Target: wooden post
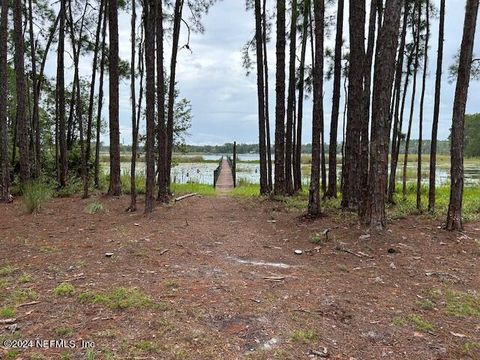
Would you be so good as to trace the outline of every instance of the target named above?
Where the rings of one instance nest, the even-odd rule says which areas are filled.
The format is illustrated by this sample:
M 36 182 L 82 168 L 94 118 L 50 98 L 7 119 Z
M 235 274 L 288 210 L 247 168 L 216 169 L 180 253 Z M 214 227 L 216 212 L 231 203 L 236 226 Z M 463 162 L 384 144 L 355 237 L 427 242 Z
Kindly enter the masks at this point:
M 237 159 L 236 148 L 236 142 L 234 142 L 233 149 L 233 170 L 232 168 L 233 182 L 235 188 L 236 186 L 236 163 Z

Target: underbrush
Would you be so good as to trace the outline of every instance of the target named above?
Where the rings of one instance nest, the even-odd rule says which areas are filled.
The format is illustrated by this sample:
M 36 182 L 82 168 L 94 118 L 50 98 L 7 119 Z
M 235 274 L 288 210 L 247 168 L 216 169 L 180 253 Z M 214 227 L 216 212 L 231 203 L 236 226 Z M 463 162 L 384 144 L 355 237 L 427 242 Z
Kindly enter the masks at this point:
M 28 183 L 24 185 L 22 190 L 23 194 L 23 201 L 26 209 L 28 213 L 32 213 L 37 212 L 41 209 L 42 205 L 52 197 L 52 188 L 47 184 L 41 181 L 34 181 Z

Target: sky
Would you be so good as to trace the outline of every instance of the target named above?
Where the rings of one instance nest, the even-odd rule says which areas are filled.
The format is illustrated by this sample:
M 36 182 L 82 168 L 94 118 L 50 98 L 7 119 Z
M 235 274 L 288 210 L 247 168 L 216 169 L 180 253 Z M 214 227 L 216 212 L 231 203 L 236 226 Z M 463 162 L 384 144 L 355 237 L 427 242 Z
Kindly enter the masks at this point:
M 181 97 L 186 97 L 192 104 L 192 126 L 186 139 L 188 144 L 202 145 L 207 144 L 222 144 L 227 142 L 258 143 L 257 99 L 256 94 L 256 74 L 254 70 L 247 78 L 246 72 L 242 65 L 242 46 L 254 36 L 254 13 L 245 11 L 245 0 L 224 0 L 216 3 L 204 17 L 203 22 L 206 31 L 202 34 L 192 34 L 190 41 L 191 52 L 185 49 L 180 50 L 178 57 L 177 74 L 178 87 Z M 450 132 L 455 84 L 448 81 L 448 68 L 453 62 L 453 58 L 460 46 L 463 27 L 465 0 L 446 0 L 446 23 L 445 36 L 444 73 L 440 113 L 439 138 L 446 139 Z M 431 33 L 428 72 L 424 112 L 424 138 L 430 139 L 433 112 L 437 46 L 438 48 L 438 19 L 434 19 L 431 24 Z M 123 80 L 120 85 L 120 119 L 121 141 L 126 144 L 131 144 L 130 93 L 128 80 Z M 275 40 L 274 35 L 268 49 L 269 60 L 271 132 L 274 137 L 275 87 Z M 120 13 L 120 58 L 127 60 L 130 56 L 130 20 L 129 13 Z M 325 124 L 326 142 L 329 138 L 331 110 L 332 83 L 327 81 L 324 86 Z M 470 88 L 467 113 L 480 112 L 480 82 L 472 81 Z M 303 143 L 311 143 L 311 117 L 312 109 L 311 98 L 305 101 L 305 113 L 303 137 Z M 415 112 L 412 130 L 412 138 L 418 138 L 419 96 L 415 104 Z M 80 70 L 83 76 L 89 76 L 91 69 L 91 60 L 83 58 Z M 326 47 L 334 48 L 334 28 L 326 34 L 330 37 L 325 39 Z M 348 2 L 346 0 L 344 38 L 348 41 Z M 336 17 L 336 4 L 327 8 L 327 14 Z M 480 30 L 478 30 L 474 53 L 480 54 L 479 42 Z M 186 42 L 186 29 L 183 25 L 180 45 Z M 108 128 L 101 138 L 108 144 Z M 421 89 L 421 74 L 419 72 L 417 94 Z M 165 46 L 167 50 L 171 47 L 171 41 L 167 37 Z M 108 116 L 108 98 L 104 110 L 104 117 Z M 54 58 L 49 67 L 54 73 L 55 65 Z M 434 4 L 439 8 L 439 0 L 432 0 Z M 342 116 L 340 116 L 339 130 L 342 128 Z M 270 10 L 274 3 L 270 0 Z M 169 50 L 165 55 L 169 60 Z M 339 142 L 342 136 L 340 130 Z

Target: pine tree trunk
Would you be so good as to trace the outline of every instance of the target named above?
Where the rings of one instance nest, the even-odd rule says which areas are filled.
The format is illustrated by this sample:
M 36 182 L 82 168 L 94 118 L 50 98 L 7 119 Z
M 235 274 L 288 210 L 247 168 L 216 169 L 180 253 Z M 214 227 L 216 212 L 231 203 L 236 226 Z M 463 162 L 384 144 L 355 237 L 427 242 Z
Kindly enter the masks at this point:
M 170 67 L 170 80 L 168 98 L 168 107 L 167 126 L 166 130 L 167 136 L 166 165 L 166 175 L 168 180 L 167 185 L 167 189 L 169 196 L 171 192 L 170 188 L 171 178 L 171 167 L 173 147 L 174 112 L 175 98 L 176 69 L 179 39 L 181 27 L 181 22 L 183 10 L 184 0 L 175 0 L 173 35 L 172 46 L 172 51 Z
M 479 2 L 478 0 L 467 0 L 462 43 L 461 47 L 455 96 L 453 111 L 453 119 L 451 141 L 451 182 L 450 199 L 446 225 L 446 230 L 463 230 L 462 217 L 462 209 L 464 178 L 463 153 L 464 143 L 464 127 L 465 113 L 472 63 L 473 50 Z
M 416 96 L 417 78 L 419 63 L 420 34 L 421 30 L 420 28 L 421 22 L 421 10 L 422 6 L 420 3 L 416 3 L 416 9 L 418 18 L 415 31 L 415 25 L 412 25 L 413 29 L 414 36 L 415 42 L 415 49 L 413 83 L 413 87 L 411 100 L 410 113 L 406 138 L 405 145 L 405 150 L 403 167 L 402 184 L 402 193 L 405 198 L 407 194 L 407 172 L 409 149 L 414 112 Z
M 267 153 L 268 180 L 268 187 L 270 193 L 273 188 L 272 161 L 271 146 L 270 123 L 269 96 L 269 72 L 267 46 L 267 30 L 268 26 L 267 21 L 266 4 L 266 0 L 264 0 L 263 3 L 262 24 L 263 40 L 263 61 L 264 65 L 265 87 L 265 119 L 266 131 Z
M 33 26 L 33 9 L 32 0 L 28 0 L 29 34 L 31 58 L 31 69 L 33 96 L 32 117 L 31 121 L 34 138 L 32 153 L 34 162 L 33 163 L 33 174 L 37 179 L 40 175 L 41 166 L 40 161 L 40 137 L 39 114 L 39 103 L 38 94 L 36 90 L 38 81 L 36 63 L 36 50 Z
M 110 178 L 109 195 L 116 196 L 121 195 L 121 178 L 120 155 L 120 141 L 119 118 L 119 70 L 118 15 L 118 0 L 109 0 L 109 35 L 110 39 L 109 50 L 109 114 L 110 158 Z
M 365 0 L 350 0 L 349 14 L 350 44 L 349 88 L 347 124 L 345 152 L 344 187 L 342 190 L 342 209 L 355 209 L 358 205 L 360 190 L 360 166 L 361 146 L 360 142 L 361 138 L 361 130 L 363 122 L 363 90 L 365 59 L 365 37 L 363 29 L 365 28 Z
M 0 201 L 9 202 L 10 198 L 10 192 L 9 188 L 10 178 L 10 172 L 8 155 L 7 110 L 7 101 L 2 100 L 0 103 L 0 170 L 1 176 Z M 1 6 L 0 29 L 0 99 L 7 99 L 7 80 L 8 76 L 7 69 L 7 45 L 8 23 L 8 2 L 3 0 Z
M 385 15 L 383 25 L 379 30 L 378 35 L 375 59 L 372 113 L 372 125 L 369 180 L 370 187 L 366 217 L 366 221 L 372 228 L 383 229 L 386 225 L 385 205 L 387 177 L 390 128 L 389 124 L 392 89 L 395 71 L 395 63 L 400 23 L 400 16 L 404 0 L 386 0 Z
M 156 21 L 156 37 L 157 47 L 156 51 L 157 57 L 157 105 L 158 127 L 157 137 L 158 143 L 158 162 L 157 166 L 158 176 L 158 183 L 159 189 L 157 199 L 159 201 L 165 203 L 169 201 L 169 180 L 167 162 L 167 137 L 165 119 L 165 94 L 164 63 L 164 44 L 163 39 L 164 33 L 162 21 Z M 163 6 L 161 2 L 157 2 L 157 19 L 163 19 Z
M 364 88 L 363 101 L 363 110 L 364 114 L 362 120 L 361 136 L 360 181 L 361 193 L 359 201 L 359 214 L 361 218 L 364 218 L 367 210 L 368 189 L 369 163 L 369 130 L 370 116 L 371 94 L 371 88 L 372 68 L 375 42 L 375 38 L 377 14 L 377 10 L 380 2 L 376 0 L 371 2 L 369 22 L 368 39 L 367 51 L 365 58 Z
M 405 51 L 406 37 L 408 25 L 409 5 L 408 0 L 405 0 L 402 29 L 401 37 L 397 60 L 397 64 L 395 82 L 395 93 L 393 117 L 393 123 L 390 170 L 389 185 L 387 193 L 388 201 L 389 203 L 393 203 L 393 196 L 395 192 L 396 178 L 396 172 L 398 160 L 398 144 L 401 140 L 400 137 L 403 121 L 403 114 L 409 79 L 411 63 L 410 58 L 408 63 L 402 100 L 401 88 L 403 75 L 403 67 L 405 55 Z M 400 113 L 400 108 L 402 109 Z
M 310 1 L 308 0 L 303 3 L 303 13 L 302 38 L 299 73 L 299 82 L 298 86 L 299 90 L 298 97 L 297 122 L 295 155 L 294 182 L 294 190 L 298 191 L 302 189 L 301 164 L 302 142 L 303 119 L 304 103 L 305 70 L 306 54 L 308 35 L 309 18 L 310 12 L 309 10 L 310 6 Z
M 424 53 L 424 57 L 423 80 L 422 87 L 420 104 L 419 127 L 418 153 L 417 158 L 417 182 L 416 205 L 418 210 L 421 210 L 421 196 L 422 174 L 422 154 L 423 132 L 424 110 L 425 97 L 427 76 L 428 56 L 428 48 L 430 33 L 430 28 L 429 9 L 430 5 L 429 0 L 426 0 L 426 33 Z
M 285 93 L 285 60 L 286 38 L 285 28 L 286 24 L 285 15 L 286 17 L 286 9 L 285 0 L 277 0 L 277 25 L 276 56 L 277 60 L 276 65 L 276 93 L 275 148 L 275 166 L 274 171 L 275 175 L 274 188 L 275 195 L 286 195 L 285 174 Z
M 321 142 L 321 128 L 323 121 L 323 81 L 324 59 L 324 23 L 325 9 L 324 0 L 314 0 L 315 41 L 315 48 L 313 90 L 313 97 L 314 105 L 312 127 L 312 153 L 311 176 L 309 194 L 308 215 L 312 217 L 319 217 L 321 213 L 320 181 L 321 161 L 321 153 L 322 149 Z
M 130 77 L 131 105 L 132 141 L 130 179 L 131 184 L 130 193 L 130 205 L 127 210 L 134 213 L 137 209 L 136 170 L 136 162 L 138 142 L 136 110 L 136 91 L 135 84 L 136 78 L 135 74 L 136 70 L 135 68 L 136 54 L 136 5 L 135 0 L 132 0 L 131 27 L 131 54 Z
M 329 171 L 328 188 L 326 194 L 327 197 L 332 198 L 337 198 L 337 171 L 336 167 L 337 159 L 337 150 L 338 124 L 340 104 L 342 61 L 343 32 L 344 12 L 344 0 L 338 0 L 337 16 L 334 65 L 333 89 L 332 108 L 332 114 L 330 128 L 329 164 Z
M 285 151 L 285 188 L 286 194 L 290 195 L 293 194 L 292 160 L 293 156 L 293 126 L 295 114 L 296 77 L 296 43 L 297 33 L 296 35 L 298 13 L 297 4 L 297 0 L 292 0 L 291 9 L 290 45 L 289 56 L 289 71 L 288 94 L 287 102 Z
M 434 113 L 433 117 L 431 141 L 430 160 L 429 189 L 429 193 L 428 208 L 429 212 L 433 213 L 435 209 L 436 193 L 436 160 L 437 148 L 438 126 L 440 109 L 441 93 L 442 70 L 443 66 L 444 37 L 445 29 L 445 0 L 441 0 L 440 9 L 439 31 L 438 44 L 437 67 L 436 73 L 435 94 Z
M 16 85 L 16 91 L 17 101 L 16 108 L 18 132 L 18 142 L 20 161 L 20 180 L 23 185 L 30 179 L 29 137 L 29 122 L 26 115 L 27 93 L 25 77 L 24 56 L 24 44 L 22 24 L 22 17 L 23 9 L 22 0 L 14 0 L 13 4 L 14 42 L 15 51 L 14 58 Z
M 154 152 L 155 142 L 155 10 L 156 6 L 154 0 L 147 0 L 145 7 L 145 53 L 146 75 L 146 183 L 145 206 L 145 213 L 150 213 L 153 211 L 154 203 L 155 174 L 155 156 Z
M 102 36 L 100 64 L 99 88 L 98 101 L 97 111 L 96 128 L 96 138 L 95 157 L 94 180 L 95 188 L 99 189 L 100 185 L 100 143 L 101 127 L 102 113 L 104 93 L 103 87 L 104 83 L 104 79 L 105 63 L 106 59 L 105 56 L 106 40 L 107 18 L 107 13 L 109 5 L 107 0 L 105 6 L 105 14 L 103 19 L 102 30 Z
M 57 121 L 58 127 L 59 161 L 58 159 L 59 171 L 59 184 L 62 188 L 66 186 L 68 167 L 68 154 L 67 150 L 66 127 L 65 102 L 65 90 L 64 67 L 65 37 L 66 7 L 65 0 L 60 0 L 60 12 L 59 35 L 57 55 L 57 97 L 58 117 Z
M 91 149 L 91 141 L 92 131 L 95 89 L 98 58 L 98 54 L 100 42 L 100 38 L 102 27 L 102 21 L 104 14 L 105 0 L 101 0 L 99 9 L 95 39 L 93 58 L 92 73 L 90 87 L 90 93 L 89 98 L 87 126 L 86 137 L 86 169 L 84 185 L 83 197 L 86 198 L 89 196 L 89 186 L 90 182 L 89 177 L 90 171 Z
M 256 30 L 255 37 L 257 62 L 257 89 L 258 107 L 259 129 L 259 144 L 260 166 L 260 195 L 267 195 L 269 192 L 268 185 L 267 162 L 265 130 L 266 130 L 265 117 L 265 96 L 264 92 L 265 88 L 264 81 L 263 46 L 262 21 L 261 5 L 260 0 L 255 0 L 255 26 Z

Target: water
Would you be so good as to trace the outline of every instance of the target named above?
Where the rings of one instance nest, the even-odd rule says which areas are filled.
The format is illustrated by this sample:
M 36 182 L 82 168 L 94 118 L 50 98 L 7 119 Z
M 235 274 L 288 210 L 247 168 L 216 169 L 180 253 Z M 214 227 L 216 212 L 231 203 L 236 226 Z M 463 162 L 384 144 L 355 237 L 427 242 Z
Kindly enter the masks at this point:
M 213 173 L 218 165 L 217 163 L 181 163 L 172 168 L 172 181 L 178 183 L 185 183 L 192 182 L 204 184 L 213 184 Z M 260 180 L 260 167 L 258 163 L 241 161 L 258 161 L 260 155 L 256 154 L 239 154 L 237 159 L 241 160 L 237 164 L 237 181 L 245 180 L 250 183 L 258 184 Z M 467 161 L 465 164 L 465 184 L 468 186 L 480 186 L 480 165 Z M 450 171 L 449 166 L 441 165 L 437 167 L 436 178 L 437 185 L 441 185 L 448 184 L 450 180 Z M 416 162 L 410 161 L 407 170 L 407 179 L 409 182 L 416 181 L 416 176 L 417 166 Z M 310 179 L 310 165 L 302 164 L 302 182 L 307 184 Z M 428 184 L 428 177 L 429 163 L 425 161 L 422 165 L 422 183 Z M 207 154 L 202 155 L 204 160 L 213 161 L 219 161 L 222 155 L 220 154 Z M 137 164 L 137 173 L 145 173 L 145 164 L 141 162 Z M 130 172 L 130 162 L 123 162 L 121 165 L 122 171 Z M 400 163 L 397 173 L 397 181 L 401 181 L 403 168 Z M 340 174 L 341 166 L 337 165 L 337 173 Z M 225 157 L 232 154 L 224 154 Z M 186 157 L 191 155 L 179 155 Z M 104 167 L 108 170 L 108 166 Z

